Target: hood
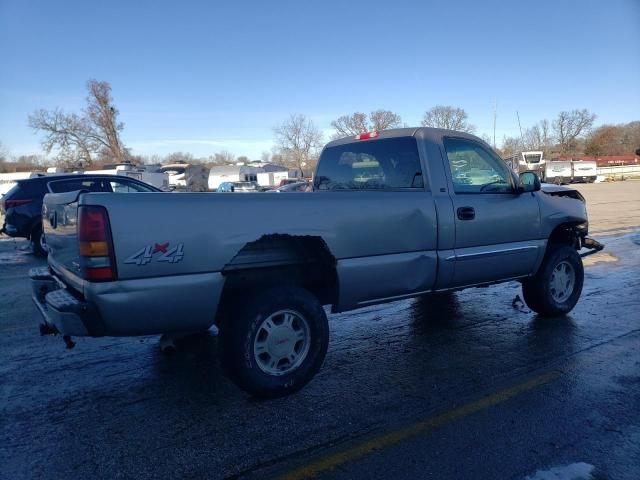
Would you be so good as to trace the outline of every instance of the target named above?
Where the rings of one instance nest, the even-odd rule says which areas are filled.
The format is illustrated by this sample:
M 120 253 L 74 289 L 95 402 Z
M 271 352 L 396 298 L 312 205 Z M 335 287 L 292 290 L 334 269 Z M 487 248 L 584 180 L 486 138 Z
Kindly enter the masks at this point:
M 554 196 L 574 198 L 585 202 L 584 198 L 579 191 L 574 188 L 564 186 L 545 183 L 541 183 L 541 191 L 546 194 Z

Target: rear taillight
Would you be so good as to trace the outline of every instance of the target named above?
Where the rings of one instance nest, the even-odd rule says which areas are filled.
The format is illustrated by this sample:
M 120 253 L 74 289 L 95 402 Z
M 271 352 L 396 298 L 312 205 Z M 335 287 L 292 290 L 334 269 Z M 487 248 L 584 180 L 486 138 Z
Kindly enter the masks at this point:
M 80 206 L 78 214 L 78 235 L 82 272 L 82 278 L 91 281 L 111 281 L 116 279 L 116 268 L 109 221 L 107 212 L 103 207 L 93 206 Z
M 4 201 L 5 210 L 11 208 L 12 208 L 31 203 L 34 199 L 8 199 Z
M 362 133 L 355 136 L 356 141 L 357 140 L 361 140 L 370 139 L 378 137 L 378 132 L 376 131 L 371 131 L 373 132 Z

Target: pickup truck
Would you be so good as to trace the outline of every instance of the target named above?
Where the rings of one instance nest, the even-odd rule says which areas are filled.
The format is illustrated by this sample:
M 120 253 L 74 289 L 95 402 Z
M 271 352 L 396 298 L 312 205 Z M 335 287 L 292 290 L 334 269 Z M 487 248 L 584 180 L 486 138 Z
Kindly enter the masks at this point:
M 469 134 L 432 128 L 406 128 L 363 134 L 330 142 L 320 155 L 311 193 L 300 195 L 169 193 L 104 194 L 81 191 L 46 195 L 42 214 L 49 249 L 48 268 L 32 270 L 33 298 L 49 328 L 67 336 L 124 336 L 206 331 L 215 324 L 218 328 L 222 362 L 232 381 L 255 396 L 271 397 L 291 393 L 309 382 L 322 365 L 327 350 L 329 331 L 324 305 L 337 312 L 428 294 L 516 280 L 522 283 L 523 298 L 531 310 L 543 316 L 565 315 L 577 304 L 583 285 L 583 266 L 578 250 L 599 246 L 589 238 L 585 200 L 576 190 L 551 185 L 542 190 L 538 176 L 528 171 L 516 176 L 485 142 Z

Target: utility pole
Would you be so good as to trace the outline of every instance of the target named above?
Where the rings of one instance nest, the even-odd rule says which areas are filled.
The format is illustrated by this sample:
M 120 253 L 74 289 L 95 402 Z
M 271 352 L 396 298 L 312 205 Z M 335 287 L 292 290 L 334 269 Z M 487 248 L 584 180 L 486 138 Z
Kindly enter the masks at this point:
M 516 111 L 517 115 L 518 122 L 520 133 L 522 149 L 524 150 L 524 142 L 522 130 L 518 111 Z
M 494 110 L 493 129 L 493 147 L 495 150 L 496 146 L 496 125 L 497 105 L 497 99 L 494 99 Z

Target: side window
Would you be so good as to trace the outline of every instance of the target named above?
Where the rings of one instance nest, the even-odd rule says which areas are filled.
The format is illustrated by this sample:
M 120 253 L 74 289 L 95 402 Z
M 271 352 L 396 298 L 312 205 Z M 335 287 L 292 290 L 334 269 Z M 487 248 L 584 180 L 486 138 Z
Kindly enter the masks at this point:
M 114 180 L 109 182 L 113 192 L 118 193 L 143 192 L 148 192 L 152 190 L 145 188 L 145 187 L 129 181 Z
M 73 179 L 69 180 L 55 181 L 50 182 L 50 188 L 53 193 L 69 192 L 79 190 L 86 190 L 90 192 L 111 192 L 111 189 L 109 185 L 100 180 L 92 180 Z
M 415 137 L 400 137 L 395 138 L 362 141 L 325 148 L 320 158 L 318 170 L 315 177 L 315 190 L 374 190 L 397 189 L 423 189 L 424 181 Z
M 451 174 L 453 186 L 455 193 L 509 193 L 513 192 L 512 178 L 506 165 L 502 160 L 479 144 L 469 140 L 453 138 L 445 138 L 444 143 Z

